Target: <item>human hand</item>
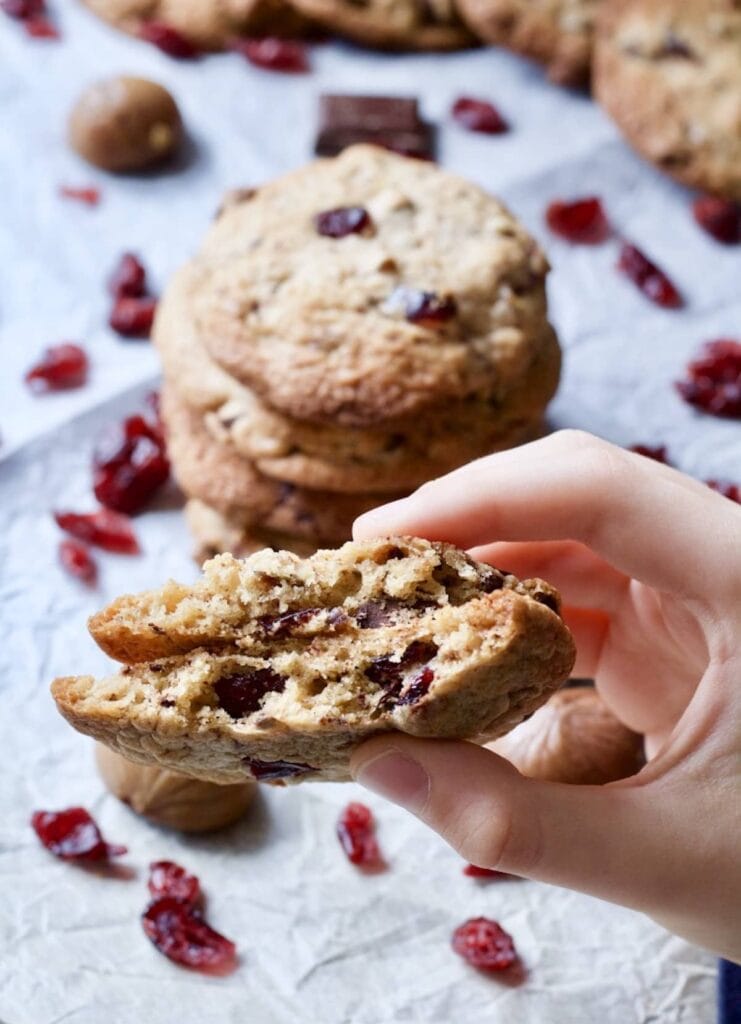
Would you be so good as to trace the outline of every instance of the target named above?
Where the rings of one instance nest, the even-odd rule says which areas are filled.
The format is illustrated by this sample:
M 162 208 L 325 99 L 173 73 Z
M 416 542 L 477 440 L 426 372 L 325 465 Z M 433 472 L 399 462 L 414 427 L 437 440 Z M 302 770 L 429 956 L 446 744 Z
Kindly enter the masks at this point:
M 399 533 L 449 541 L 522 577 L 541 576 L 562 590 L 565 620 L 574 634 L 578 651 L 575 675 L 592 677 L 609 708 L 630 728 L 645 735 L 648 763 L 638 776 L 605 786 L 571 786 L 526 779 L 495 753 L 470 743 L 422 740 L 395 734 L 372 739 L 356 750 L 351 768 L 358 782 L 414 812 L 470 862 L 576 889 L 644 912 L 669 929 L 729 959 L 741 959 L 741 507 L 678 472 L 579 432 L 566 430 L 520 448 L 484 458 L 422 487 L 411 497 L 366 513 L 355 524 L 355 538 Z

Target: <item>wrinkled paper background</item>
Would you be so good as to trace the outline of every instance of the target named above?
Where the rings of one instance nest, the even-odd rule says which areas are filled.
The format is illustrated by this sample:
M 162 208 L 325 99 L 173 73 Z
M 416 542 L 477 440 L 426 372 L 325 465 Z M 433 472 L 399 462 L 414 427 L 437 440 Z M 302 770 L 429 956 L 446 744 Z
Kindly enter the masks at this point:
M 427 116 L 440 122 L 440 161 L 501 195 L 547 247 L 554 266 L 550 287 L 553 315 L 567 352 L 562 389 L 552 408 L 552 425 L 584 427 L 620 443 L 666 443 L 680 467 L 703 477 L 741 478 L 739 425 L 697 415 L 676 397 L 670 384 L 702 340 L 739 332 L 741 257 L 704 237 L 689 216 L 688 195 L 632 156 L 593 103 L 548 86 L 536 69 L 504 53 L 485 51 L 445 56 L 381 56 L 334 44 L 315 48 L 313 75 L 296 78 L 259 72 L 234 55 L 181 64 L 110 30 L 69 0 L 53 5 L 65 38 L 59 43 L 32 42 L 7 18 L 0 19 L 0 608 L 0 1021 L 4 1024 L 139 1024 L 254 1024 L 423 1022 L 427 1024 L 614 1024 L 709 1024 L 714 1018 L 714 960 L 637 915 L 567 891 L 530 882 L 484 884 L 462 877 L 460 860 L 441 841 L 403 813 L 371 797 L 390 871 L 365 878 L 346 862 L 333 836 L 336 813 L 356 789 L 328 784 L 266 791 L 245 822 L 217 837 L 184 839 L 149 827 L 105 793 L 93 770 L 91 744 L 67 727 L 53 709 L 47 686 L 55 674 L 104 671 L 105 660 L 86 635 L 85 617 L 119 592 L 196 575 L 174 490 L 136 522 L 145 553 L 135 560 L 101 555 L 101 585 L 91 594 L 65 577 L 57 564 L 52 507 L 90 508 L 90 446 L 105 424 L 139 408 L 156 379 L 156 361 L 148 343 L 119 341 L 106 329 L 105 275 L 124 248 L 142 253 L 156 290 L 195 248 L 225 188 L 258 182 L 309 158 L 320 91 L 418 93 Z M 173 89 L 191 132 L 192 146 L 177 171 L 144 178 L 110 178 L 83 165 L 64 144 L 64 118 L 81 88 L 95 77 L 118 72 L 150 75 Z M 137 918 L 146 901 L 146 864 L 158 858 L 176 858 L 202 878 L 212 924 L 239 943 L 241 967 L 227 979 L 207 979 L 169 964 L 144 938 Z M 678 314 L 653 307 L 613 271 L 617 247 L 573 248 L 548 236 L 541 215 L 549 198 L 589 193 L 603 195 L 614 224 L 671 272 L 689 300 Z M 113 880 L 55 861 L 40 847 L 27 824 L 31 810 L 75 804 L 89 806 L 110 839 L 129 844 L 133 880 Z M 481 914 L 496 917 L 514 935 L 530 976 L 520 988 L 510 988 L 470 970 L 449 951 L 450 932 L 462 919 Z M 44 346 L 65 339 L 84 341 L 95 365 L 88 388 L 34 399 L 21 383 L 22 373 Z M 492 96 L 513 124 L 512 133 L 495 139 L 464 133 L 445 121 L 450 101 L 460 94 Z M 96 210 L 57 198 L 59 184 L 102 186 L 104 200 Z

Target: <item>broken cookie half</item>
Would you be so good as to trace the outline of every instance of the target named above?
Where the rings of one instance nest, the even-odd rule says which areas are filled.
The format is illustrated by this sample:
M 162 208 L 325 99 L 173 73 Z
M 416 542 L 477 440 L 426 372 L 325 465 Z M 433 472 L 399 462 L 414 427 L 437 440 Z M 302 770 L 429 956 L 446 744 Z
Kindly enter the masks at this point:
M 155 764 L 195 777 L 225 783 L 243 780 L 347 780 L 352 749 L 374 734 L 397 731 L 417 736 L 487 741 L 506 733 L 540 706 L 568 677 L 574 662 L 574 643 L 560 616 L 558 592 L 540 580 L 525 581 L 474 560 L 452 546 L 410 537 L 355 542 L 302 559 L 285 551 L 261 551 L 244 561 L 223 554 L 205 564 L 203 577 L 192 587 L 170 582 L 158 590 L 121 598 L 90 620 L 90 631 L 101 648 L 124 666 L 108 678 L 70 677 L 56 679 L 51 690 L 61 713 L 79 731 L 95 737 L 133 761 Z

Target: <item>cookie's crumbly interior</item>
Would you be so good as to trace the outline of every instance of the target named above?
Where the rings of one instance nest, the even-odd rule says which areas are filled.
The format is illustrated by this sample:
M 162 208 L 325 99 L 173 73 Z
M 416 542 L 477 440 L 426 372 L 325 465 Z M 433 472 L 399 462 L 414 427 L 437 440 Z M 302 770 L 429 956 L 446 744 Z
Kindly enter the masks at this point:
M 387 610 L 383 625 L 417 621 L 421 609 L 461 605 L 485 592 L 506 588 L 534 598 L 558 610 L 557 591 L 540 580 L 521 582 L 515 577 L 475 561 L 454 547 L 415 539 L 396 538 L 364 544 L 350 543 L 336 550 L 322 550 L 306 560 L 286 551 L 260 551 L 243 562 L 225 554 L 206 562 L 202 579 L 190 587 L 171 581 L 158 590 L 120 598 L 90 620 L 90 629 L 98 644 L 111 656 L 128 664 L 185 652 L 200 646 L 213 648 L 231 644 L 258 649 L 265 643 L 264 620 L 308 609 L 341 612 L 354 622 L 360 610 L 370 605 Z M 293 634 L 304 639 L 320 635 L 326 628 L 325 616 L 319 614 Z
M 77 727 L 130 757 L 217 781 L 235 781 L 274 764 L 288 762 L 287 775 L 347 779 L 350 752 L 357 743 L 375 732 L 397 729 L 414 735 L 493 738 L 523 719 L 566 679 L 573 663 L 573 644 L 560 618 L 558 593 L 540 580 L 524 581 L 477 562 L 452 546 L 415 539 L 393 538 L 351 543 L 304 560 L 285 552 L 263 551 L 242 562 L 223 554 L 206 564 L 203 579 L 191 588 L 171 582 L 160 590 L 122 598 L 91 620 L 91 631 L 100 646 L 127 665 L 116 676 L 96 682 L 88 677 L 57 680 L 53 692 L 63 714 Z

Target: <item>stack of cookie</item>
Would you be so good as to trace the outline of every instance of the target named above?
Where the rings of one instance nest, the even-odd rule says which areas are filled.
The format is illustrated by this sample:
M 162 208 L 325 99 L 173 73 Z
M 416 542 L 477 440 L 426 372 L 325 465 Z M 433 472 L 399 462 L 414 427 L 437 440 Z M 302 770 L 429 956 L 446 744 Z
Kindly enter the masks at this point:
M 160 305 L 154 335 L 164 368 L 163 408 L 175 476 L 189 498 L 187 515 L 204 556 L 223 550 L 244 554 L 264 546 L 283 547 L 302 553 L 348 540 L 354 517 L 474 458 L 519 443 L 536 434 L 559 378 L 560 348 L 546 317 L 545 280 L 548 265 L 536 244 L 501 204 L 477 187 L 429 164 L 364 145 L 351 147 L 334 159 L 321 160 L 259 189 L 239 194 L 224 206 L 196 258 L 176 275 Z

